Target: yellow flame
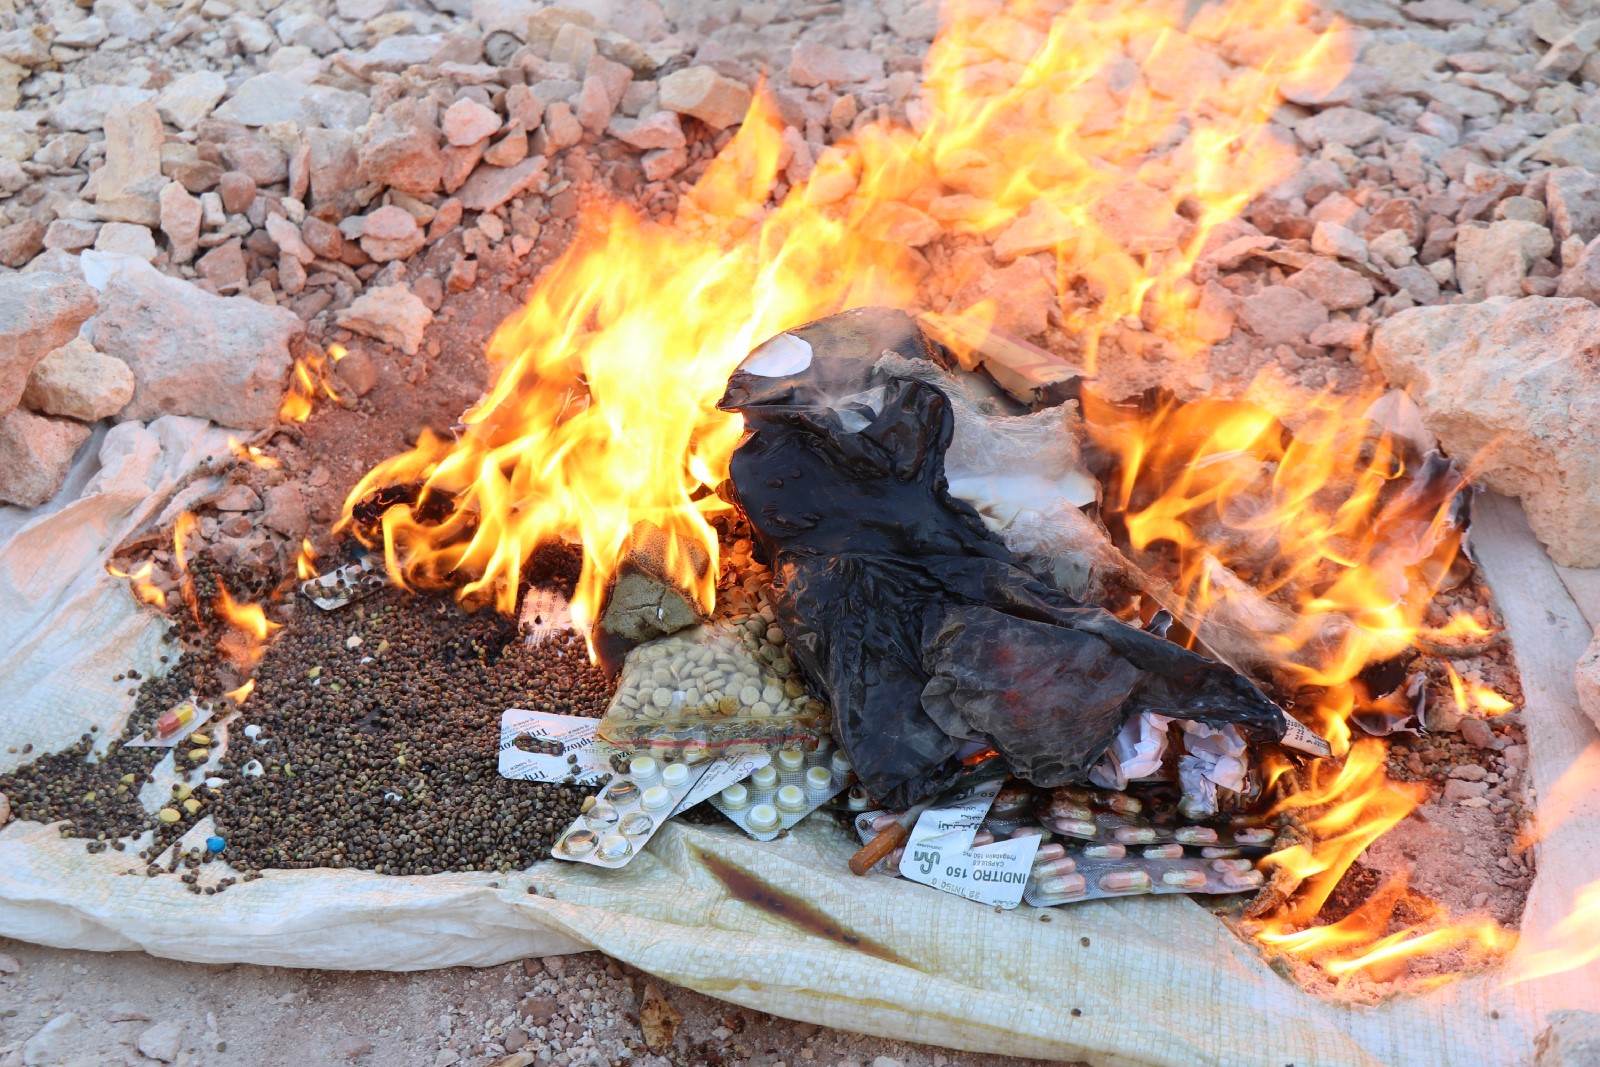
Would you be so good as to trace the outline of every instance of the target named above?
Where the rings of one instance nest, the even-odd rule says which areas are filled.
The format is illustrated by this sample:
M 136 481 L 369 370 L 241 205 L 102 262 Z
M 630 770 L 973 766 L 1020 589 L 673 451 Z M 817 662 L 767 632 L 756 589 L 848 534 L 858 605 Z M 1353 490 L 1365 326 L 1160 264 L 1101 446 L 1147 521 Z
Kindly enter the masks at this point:
M 230 434 L 227 442 L 230 452 L 239 460 L 264 469 L 277 469 L 282 466 L 281 462 L 274 457 L 268 455 L 258 446 L 245 446 Z
M 1344 36 L 1307 29 L 1303 3 L 1237 0 L 1188 15 L 1183 0 L 1049 4 L 1024 0 L 996 13 L 990 5 L 947 3 L 910 128 L 887 120 L 871 121 L 812 161 L 797 160 L 773 105 L 759 92 L 738 132 L 681 202 L 674 227 L 649 224 L 627 208 L 588 207 L 573 243 L 489 343 L 494 385 L 468 413 L 458 442 L 425 435 L 411 452 L 381 463 L 351 491 L 343 521 L 374 489 L 420 485 L 417 502 L 389 507 L 378 524 L 389 574 L 399 585 L 456 583 L 462 597 L 492 594 L 501 611 L 513 610 L 522 567 L 541 543 L 580 542 L 585 556 L 572 615 L 586 629 L 598 615 L 608 580 L 646 529 L 663 547 L 671 577 L 710 607 L 718 546 L 709 521 L 727 507 L 714 493 L 740 434 L 740 421 L 714 410 L 730 373 L 757 342 L 812 318 L 871 302 L 916 307 L 931 261 L 921 249 L 948 236 L 992 235 L 1001 264 L 1021 261 L 1066 328 L 1055 339 L 1093 361 L 1107 336 L 1138 350 L 1159 342 L 1180 353 L 1194 349 L 1197 290 L 1187 277 L 1208 235 L 1291 169 L 1295 156 L 1267 130 L 1280 83 L 1334 84 L 1349 65 Z M 993 318 L 1007 293 L 959 294 L 927 285 L 932 311 Z
M 153 561 L 147 561 L 130 573 L 108 564 L 106 570 L 114 577 L 126 580 L 136 598 L 142 602 L 162 610 L 166 604 L 166 595 L 163 590 L 150 581 L 150 576 L 153 572 Z
M 325 352 L 315 345 L 307 343 L 301 356 L 297 358 L 290 379 L 289 387 L 280 406 L 278 417 L 282 422 L 303 423 L 310 417 L 315 400 L 325 397 L 341 404 L 346 400 L 334 384 L 331 367 L 347 354 L 343 346 L 334 344 Z
M 242 705 L 255 689 L 256 683 L 254 679 L 249 679 L 245 683 L 233 690 L 225 692 L 224 696 L 238 705 Z
M 296 560 L 296 569 L 299 578 L 303 581 L 317 577 L 317 563 L 318 557 L 309 538 L 303 538 Z

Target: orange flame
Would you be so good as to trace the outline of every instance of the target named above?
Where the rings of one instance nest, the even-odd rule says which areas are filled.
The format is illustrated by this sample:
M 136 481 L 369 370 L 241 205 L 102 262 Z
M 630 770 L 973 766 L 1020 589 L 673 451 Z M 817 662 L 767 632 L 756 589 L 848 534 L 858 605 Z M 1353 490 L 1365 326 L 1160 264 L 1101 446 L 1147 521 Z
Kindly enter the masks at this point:
M 237 705 L 242 705 L 255 689 L 256 683 L 254 679 L 249 679 L 242 685 L 233 690 L 225 692 L 224 696 L 232 701 Z
M 215 606 L 217 611 L 229 628 L 219 640 L 220 647 L 230 661 L 239 669 L 248 669 L 258 662 L 265 650 L 265 643 L 273 632 L 283 627 L 267 618 L 261 604 L 236 601 L 224 586 L 219 583 L 219 593 Z
M 1495 717 L 1514 709 L 1515 705 L 1490 687 L 1475 682 L 1469 683 L 1461 677 L 1451 664 L 1446 663 L 1445 667 L 1457 710 L 1461 715 L 1470 715 L 1477 711 L 1489 717 Z
M 304 538 L 296 559 L 296 568 L 298 577 L 303 581 L 317 577 L 317 555 L 309 538 Z
M 108 563 L 107 570 L 113 577 L 127 580 L 136 598 L 142 602 L 160 609 L 166 608 L 166 595 L 164 591 L 149 580 L 153 570 L 153 561 L 147 561 L 132 572 L 126 572 Z
M 334 385 L 332 366 L 346 355 L 346 351 L 341 345 L 334 344 L 325 352 L 315 345 L 307 343 L 301 356 L 296 359 L 288 389 L 280 406 L 278 417 L 283 422 L 302 423 L 309 418 L 315 401 L 321 396 L 342 404 L 346 401 Z
M 276 469 L 282 466 L 281 462 L 274 457 L 268 455 L 258 446 L 245 446 L 231 434 L 226 442 L 230 451 L 240 462 L 246 462 L 264 469 Z
M 585 629 L 596 619 L 609 580 L 647 524 L 663 535 L 669 575 L 710 608 L 718 547 L 709 521 L 728 507 L 714 494 L 740 433 L 740 420 L 713 409 L 731 372 L 756 343 L 806 320 L 872 302 L 918 307 L 934 241 L 975 232 L 995 237 L 996 258 L 1031 276 L 1067 333 L 1052 336 L 1092 361 L 1106 336 L 1138 351 L 1160 342 L 1179 352 L 1195 349 L 1197 291 L 1187 276 L 1208 235 L 1291 169 L 1295 156 L 1267 131 L 1281 82 L 1337 83 L 1348 64 L 1343 36 L 1307 29 L 1303 4 L 1275 0 L 1236 0 L 1187 18 L 1183 0 L 1085 3 L 1058 12 L 1045 3 L 946 5 L 946 28 L 929 53 L 923 96 L 911 106 L 913 129 L 880 118 L 813 160 L 790 140 L 765 94 L 758 94 L 740 130 L 681 202 L 674 228 L 648 223 L 626 208 L 586 210 L 578 237 L 488 346 L 495 385 L 465 416 L 457 442 L 426 435 L 411 452 L 381 463 L 351 491 L 343 517 L 377 488 L 419 485 L 417 503 L 390 507 L 380 519 L 387 569 L 397 584 L 457 582 L 464 598 L 492 594 L 500 611 L 513 611 L 523 566 L 537 546 L 559 540 L 581 542 L 585 556 L 572 616 Z M 999 282 L 970 300 L 936 282 L 926 286 L 932 310 L 992 318 L 1007 289 Z

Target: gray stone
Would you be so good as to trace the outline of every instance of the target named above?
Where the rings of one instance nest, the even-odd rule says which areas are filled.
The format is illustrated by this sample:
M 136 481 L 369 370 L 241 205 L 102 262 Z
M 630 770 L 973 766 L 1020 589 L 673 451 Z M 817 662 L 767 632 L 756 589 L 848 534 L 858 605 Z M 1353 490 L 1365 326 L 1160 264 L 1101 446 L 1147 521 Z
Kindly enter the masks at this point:
M 1593 640 L 1578 661 L 1576 669 L 1576 683 L 1580 708 L 1600 727 L 1600 628 L 1597 628 Z M 1600 1040 L 1597 1040 L 1596 1052 L 1600 1054 Z M 1596 1038 L 1600 1039 L 1600 1027 L 1596 1029 Z
M 746 86 L 723 76 L 710 67 L 696 66 L 672 72 L 658 81 L 660 107 L 698 118 L 714 130 L 720 130 L 740 122 L 749 108 L 751 93 Z
M 1553 252 L 1554 243 L 1549 231 L 1537 223 L 1507 219 L 1486 226 L 1470 225 L 1462 227 L 1457 235 L 1455 260 L 1457 280 L 1461 292 L 1470 299 L 1477 300 L 1489 296 L 1516 296 L 1522 294 L 1521 284 L 1533 262 Z
M 25 406 L 38 413 L 72 418 L 89 422 L 114 415 L 124 407 L 133 396 L 134 378 L 127 365 L 118 360 L 100 353 L 85 339 L 75 338 L 49 354 L 35 366 L 29 378 L 22 400 Z
M 56 45 L 73 48 L 93 48 L 104 42 L 110 35 L 105 19 L 92 16 L 81 20 L 57 25 Z
M 220 152 L 226 165 L 232 170 L 248 175 L 259 186 L 273 185 L 286 180 L 288 176 L 288 157 L 284 151 L 263 137 L 252 135 L 232 137 L 220 146 Z
M 215 71 L 197 71 L 180 77 L 168 85 L 156 100 L 157 109 L 163 119 L 182 130 L 194 130 L 199 123 L 210 115 L 227 90 L 226 80 Z
M 148 263 L 153 261 L 158 253 L 154 238 L 149 228 L 131 223 L 108 222 L 99 230 L 94 246 L 96 251 L 114 253 L 120 255 L 136 257 Z
M 0 419 L 0 502 L 30 508 L 46 503 L 59 491 L 70 469 L 74 454 L 92 432 L 86 424 L 72 420 L 45 417 L 19 407 Z M 43 1058 L 24 1062 L 57 1063 L 57 1058 Z
M 1387 128 L 1387 124 L 1375 115 L 1347 107 L 1334 107 L 1302 120 L 1294 126 L 1296 135 L 1308 148 L 1317 149 L 1327 145 L 1340 145 L 1354 148 L 1376 139 Z
M 309 151 L 308 167 L 310 206 L 316 209 L 330 207 L 340 215 L 348 214 L 356 205 L 356 197 L 361 185 L 359 170 L 358 135 L 350 132 L 319 129 L 310 129 L 304 135 Z
M 609 123 L 608 132 L 623 143 L 642 150 L 682 148 L 687 144 L 678 113 L 663 110 L 641 119 L 615 118 Z
M 121 417 L 143 421 L 165 414 L 196 415 L 235 429 L 260 429 L 274 423 L 293 361 L 290 348 L 298 343 L 305 329 L 300 319 L 287 309 L 268 307 L 246 297 L 219 298 L 181 279 L 171 278 L 143 264 L 132 263 L 114 272 L 103 290 L 95 330 L 95 347 L 126 362 L 136 378 L 135 394 Z
M 1496 491 L 1521 498 L 1534 531 L 1558 564 L 1580 567 L 1600 566 L 1600 451 L 1592 446 L 1600 437 L 1600 367 L 1591 354 L 1600 329 L 1600 308 L 1585 300 L 1529 297 L 1520 299 L 1493 298 L 1478 304 L 1456 304 L 1403 310 L 1381 323 L 1375 334 L 1371 354 L 1392 385 L 1405 388 L 1420 407 L 1424 421 L 1450 455 L 1471 459 L 1476 481 Z
M 1529 153 L 1530 158 L 1561 167 L 1580 167 L 1592 172 L 1600 172 L 1600 126 L 1582 123 L 1572 123 L 1558 128 L 1540 139 Z
M 1572 167 L 1559 167 L 1548 171 L 1546 199 L 1552 231 L 1558 247 L 1570 237 L 1576 236 L 1586 243 L 1600 235 L 1600 176 L 1582 168 Z
M 176 264 L 187 263 L 196 255 L 203 211 L 201 203 L 177 182 L 170 182 L 162 189 L 159 199 L 161 229 L 169 241 L 171 261 Z
M 532 151 L 541 156 L 551 156 L 578 143 L 583 138 L 583 128 L 567 103 L 557 100 L 548 106 L 541 127 L 535 132 L 532 143 Z
M 161 147 L 165 137 L 162 121 L 154 104 L 146 102 L 129 107 L 112 109 L 105 118 L 105 163 L 92 177 L 96 216 L 106 221 L 136 223 L 147 226 L 159 225 L 159 207 L 156 198 L 167 180 L 161 172 Z
M 582 126 L 592 134 L 599 134 L 606 126 L 632 79 L 633 73 L 628 67 L 597 55 L 589 60 L 576 111 L 576 117 Z
M 95 292 L 79 280 L 52 273 L 32 272 L 0 275 L 0 413 L 12 411 L 21 398 L 32 370 L 41 359 L 76 336 L 82 323 L 96 311 Z
M 433 315 L 424 302 L 403 285 L 389 285 L 368 290 L 337 315 L 338 325 L 399 348 L 409 355 L 414 355 L 420 347 L 426 328 L 432 321 Z
M 103 126 L 106 115 L 114 108 L 131 106 L 153 99 L 156 95 L 154 91 L 123 86 L 98 85 L 85 88 L 70 90 L 63 94 L 49 114 L 49 124 L 56 129 L 83 132 L 99 131 Z
M 1578 72 L 1600 43 L 1600 20 L 1591 20 L 1580 25 L 1552 45 L 1550 49 L 1537 63 L 1535 70 L 1555 80 L 1565 80 Z
M 42 251 L 47 228 L 43 222 L 37 219 L 24 219 L 8 226 L 0 227 L 0 264 L 14 268 L 22 267 Z
M 82 1029 L 80 1018 L 76 1012 L 68 1012 L 54 1017 L 23 1044 L 21 1062 L 28 1066 L 52 1064 L 65 1060 L 76 1048 Z M 6 473 L 4 469 L 5 464 L 0 463 L 0 499 L 4 499 Z M 6 431 L 4 424 L 0 422 L 0 452 L 4 452 Z
M 305 84 L 279 73 L 267 72 L 247 79 L 236 88 L 230 98 L 214 111 L 217 118 L 252 127 L 259 127 L 286 121 L 304 126 L 314 124 L 318 117 Z
M 473 145 L 497 132 L 501 125 L 501 119 L 496 112 L 471 99 L 464 98 L 456 100 L 445 110 L 440 124 L 442 133 L 449 144 L 460 147 Z
M 166 1063 L 170 1063 L 176 1060 L 181 1050 L 183 1027 L 181 1023 L 165 1020 L 146 1029 L 137 1038 L 137 1050 L 145 1056 Z
M 1569 1010 L 1551 1011 L 1547 1018 L 1547 1027 L 1536 1039 L 1533 1067 L 1600 1067 L 1600 1011 Z
M 295 540 L 302 538 L 309 532 L 310 522 L 302 492 L 297 484 L 282 484 L 267 488 L 264 495 L 263 521 L 267 526 Z
M 378 209 L 365 217 L 362 223 L 361 249 L 373 260 L 380 263 L 406 259 L 421 249 L 426 242 L 426 236 L 413 216 L 398 206 L 390 205 Z

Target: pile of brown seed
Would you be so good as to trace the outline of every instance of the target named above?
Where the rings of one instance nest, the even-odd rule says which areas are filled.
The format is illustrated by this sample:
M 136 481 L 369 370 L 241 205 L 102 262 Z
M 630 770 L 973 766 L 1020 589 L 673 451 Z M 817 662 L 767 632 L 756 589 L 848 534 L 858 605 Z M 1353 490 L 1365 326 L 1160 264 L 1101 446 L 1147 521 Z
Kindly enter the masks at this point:
M 500 779 L 497 770 L 500 715 L 510 706 L 598 718 L 609 700 L 613 686 L 589 662 L 584 642 L 575 637 L 531 647 L 522 642 L 514 621 L 487 610 L 467 615 L 446 596 L 415 595 L 391 589 L 329 613 L 302 603 L 293 622 L 276 636 L 256 674 L 257 686 L 232 729 L 222 776 L 229 781 L 212 809 L 231 864 L 262 868 L 356 868 L 395 874 L 521 869 L 548 855 L 548 847 L 594 789 Z M 261 728 L 255 741 L 243 736 L 247 723 Z M 259 762 L 261 775 L 246 776 L 244 766 Z

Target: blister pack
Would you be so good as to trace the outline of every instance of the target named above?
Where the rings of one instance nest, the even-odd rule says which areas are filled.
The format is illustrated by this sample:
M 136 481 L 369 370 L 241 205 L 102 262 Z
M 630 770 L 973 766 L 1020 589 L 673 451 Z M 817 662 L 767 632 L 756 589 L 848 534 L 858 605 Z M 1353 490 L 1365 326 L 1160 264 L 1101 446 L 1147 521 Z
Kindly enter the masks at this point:
M 748 834 L 758 840 L 771 840 L 845 789 L 853 776 L 848 761 L 842 752 L 825 743 L 810 751 L 795 747 L 781 748 L 769 765 L 759 768 L 744 781 L 732 784 L 711 798 L 711 803 Z
M 1264 883 L 1265 877 L 1249 858 L 1207 858 L 1189 854 L 1181 844 L 1171 843 L 1130 848 L 1121 844 L 1088 845 L 1070 849 L 1060 842 L 1040 845 L 1023 896 L 1029 904 L 1041 907 L 1109 897 L 1179 893 L 1188 894 L 1224 894 L 1254 891 Z
M 561 836 L 551 850 L 554 858 L 615 869 L 626 865 L 679 807 L 707 771 L 708 764 L 693 766 L 680 762 L 661 762 L 650 756 L 640 756 L 630 760 L 628 773 L 612 779 Z
M 380 558 L 369 554 L 363 556 L 355 563 L 344 566 L 301 583 L 300 592 L 322 610 L 333 610 L 342 607 L 384 586 L 387 581 Z
M 601 722 L 598 736 L 608 744 L 621 749 L 667 757 L 695 748 L 715 755 L 732 746 L 778 746 L 817 743 L 828 735 L 827 707 L 809 695 L 782 646 L 760 638 L 740 625 L 706 624 L 660 638 L 631 650 L 624 662 L 618 688 Z
M 214 716 L 217 710 L 213 704 L 192 698 L 178 703 L 158 718 L 156 725 L 138 736 L 123 742 L 124 747 L 144 747 L 173 748 Z

